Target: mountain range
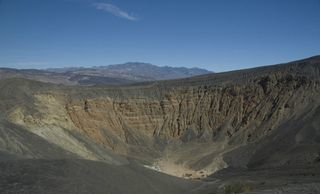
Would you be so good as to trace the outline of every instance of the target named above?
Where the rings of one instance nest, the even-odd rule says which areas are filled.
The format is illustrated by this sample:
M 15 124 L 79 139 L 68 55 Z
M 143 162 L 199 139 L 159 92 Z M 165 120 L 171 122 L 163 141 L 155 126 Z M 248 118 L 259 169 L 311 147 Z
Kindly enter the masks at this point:
M 128 84 L 146 81 L 176 79 L 211 73 L 213 73 L 204 69 L 196 68 L 158 66 L 146 63 L 132 62 L 123 64 L 94 67 L 84 68 L 86 67 L 60 68 L 54 68 L 42 70 L 30 69 L 22 69 L 0 68 L 0 79 L 12 77 L 17 77 L 31 79 L 45 82 L 65 84 L 66 85 L 84 85 L 107 84 L 117 85 L 122 84 Z

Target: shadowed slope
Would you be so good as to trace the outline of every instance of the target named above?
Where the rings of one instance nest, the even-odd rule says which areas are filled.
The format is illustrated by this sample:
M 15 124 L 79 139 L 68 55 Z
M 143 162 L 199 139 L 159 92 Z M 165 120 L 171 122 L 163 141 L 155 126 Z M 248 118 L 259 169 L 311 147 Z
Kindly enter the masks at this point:
M 164 194 L 162 193 L 175 194 L 184 193 L 196 186 L 197 184 L 165 175 L 151 170 L 148 170 L 135 164 L 120 166 L 109 165 L 104 163 L 84 160 L 14 160 L 10 161 L 0 161 L 0 192 L 3 193 L 90 193 L 101 194 L 99 193 L 125 194 L 129 193 L 134 194 L 148 193 L 149 194 Z

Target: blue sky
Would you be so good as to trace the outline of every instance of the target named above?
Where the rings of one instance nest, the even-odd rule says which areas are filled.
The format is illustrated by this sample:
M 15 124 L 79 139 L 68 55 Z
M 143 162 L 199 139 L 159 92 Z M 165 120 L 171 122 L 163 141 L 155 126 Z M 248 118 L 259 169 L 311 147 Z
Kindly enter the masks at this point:
M 134 61 L 147 62 L 159 65 L 199 67 L 218 72 L 284 62 L 320 54 L 320 0 L 96 0 L 0 0 L 0 67 L 35 68 L 107 65 Z

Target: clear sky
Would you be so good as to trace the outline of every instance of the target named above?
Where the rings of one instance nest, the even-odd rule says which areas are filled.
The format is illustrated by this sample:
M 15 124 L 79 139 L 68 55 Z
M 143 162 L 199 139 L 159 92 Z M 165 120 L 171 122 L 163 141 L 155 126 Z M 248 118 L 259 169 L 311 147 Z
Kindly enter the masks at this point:
M 0 0 L 0 67 L 37 68 L 79 66 L 90 66 L 114 64 L 132 61 L 148 62 L 158 65 L 200 67 L 218 72 L 284 62 L 320 54 L 320 0 Z

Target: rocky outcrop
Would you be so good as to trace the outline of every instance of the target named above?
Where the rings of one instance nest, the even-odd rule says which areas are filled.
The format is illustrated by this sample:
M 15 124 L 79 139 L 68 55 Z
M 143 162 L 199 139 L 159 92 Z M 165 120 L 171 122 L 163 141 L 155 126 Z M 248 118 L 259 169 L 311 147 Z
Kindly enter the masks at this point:
M 114 135 L 129 144 L 138 144 L 138 140 L 131 136 L 129 129 L 147 137 L 160 137 L 167 140 L 174 139 L 179 139 L 183 141 L 214 141 L 226 139 L 231 139 L 240 143 L 256 141 L 273 130 L 283 121 L 297 115 L 301 109 L 305 108 L 310 102 L 318 103 L 317 98 L 319 90 L 319 82 L 306 76 L 287 73 L 275 72 L 274 74 L 250 79 L 245 83 L 235 83 L 224 86 L 206 85 L 172 88 L 168 87 L 157 99 L 146 96 L 131 96 L 130 92 L 124 93 L 125 97 L 121 98 L 106 95 L 97 97 L 85 97 L 77 99 L 70 97 L 71 100 L 66 103 L 66 109 L 73 123 L 85 133 L 102 143 L 104 135 L 101 129 L 106 129 Z

